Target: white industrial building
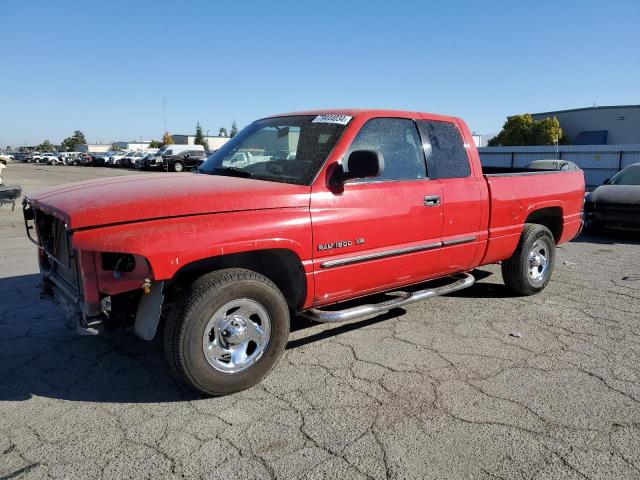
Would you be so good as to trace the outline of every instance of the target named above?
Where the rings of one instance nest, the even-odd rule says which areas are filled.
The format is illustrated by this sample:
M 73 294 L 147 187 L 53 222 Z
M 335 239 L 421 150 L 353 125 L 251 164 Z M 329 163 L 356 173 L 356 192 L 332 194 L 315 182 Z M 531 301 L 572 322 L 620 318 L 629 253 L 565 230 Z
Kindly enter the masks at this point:
M 120 141 L 118 142 L 113 142 L 112 145 L 126 151 L 140 151 L 145 150 L 149 148 L 150 143 L 149 141 L 135 142 L 126 142 Z
M 576 145 L 605 145 L 628 144 L 640 144 L 640 105 L 619 105 L 617 106 L 597 106 L 565 110 L 545 112 L 532 114 L 533 120 L 541 120 L 547 117 L 557 117 L 561 127 L 568 137 L 571 144 Z
M 229 137 L 211 136 L 204 136 L 206 142 L 209 150 L 217 150 L 222 146 L 230 139 Z M 176 135 L 171 135 L 175 144 L 182 145 L 194 145 L 195 135 Z
M 111 149 L 111 144 L 79 144 L 77 147 L 77 151 L 85 153 L 105 153 Z

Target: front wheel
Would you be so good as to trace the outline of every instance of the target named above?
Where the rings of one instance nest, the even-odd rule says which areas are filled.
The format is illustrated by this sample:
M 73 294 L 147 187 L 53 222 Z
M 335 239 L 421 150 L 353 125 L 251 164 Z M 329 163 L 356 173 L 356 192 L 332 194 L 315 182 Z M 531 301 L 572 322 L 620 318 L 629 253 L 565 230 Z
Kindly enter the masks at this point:
M 289 310 L 283 295 L 273 282 L 258 273 L 243 269 L 224 269 L 204 275 L 194 282 L 187 293 L 184 305 L 169 315 L 165 329 L 165 351 L 171 368 L 180 380 L 207 395 L 225 395 L 244 390 L 258 383 L 271 369 L 283 353 L 289 335 Z
M 176 172 L 182 172 L 184 169 L 184 165 L 181 163 L 183 162 L 176 161 L 173 166 L 173 170 Z
M 549 282 L 555 263 L 555 243 L 552 233 L 547 227 L 537 224 L 525 224 L 517 249 L 510 258 L 502 262 L 502 274 L 506 286 L 518 294 L 529 296 L 537 293 L 543 290 Z

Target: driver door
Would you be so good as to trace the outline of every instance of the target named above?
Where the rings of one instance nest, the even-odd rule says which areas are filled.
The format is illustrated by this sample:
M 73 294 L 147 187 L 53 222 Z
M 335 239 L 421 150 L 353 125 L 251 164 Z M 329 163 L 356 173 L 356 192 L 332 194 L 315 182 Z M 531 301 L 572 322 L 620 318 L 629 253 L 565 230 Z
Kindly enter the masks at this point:
M 311 199 L 311 210 L 314 250 L 315 305 L 328 304 L 425 280 L 434 273 L 440 253 L 443 212 L 441 185 L 439 181 L 427 179 L 426 165 L 417 126 L 413 120 L 401 118 L 374 118 L 365 123 L 355 138 L 343 161 L 355 150 L 376 150 L 384 156 L 385 170 L 379 177 L 347 182 L 339 192 L 324 185 L 313 188 Z

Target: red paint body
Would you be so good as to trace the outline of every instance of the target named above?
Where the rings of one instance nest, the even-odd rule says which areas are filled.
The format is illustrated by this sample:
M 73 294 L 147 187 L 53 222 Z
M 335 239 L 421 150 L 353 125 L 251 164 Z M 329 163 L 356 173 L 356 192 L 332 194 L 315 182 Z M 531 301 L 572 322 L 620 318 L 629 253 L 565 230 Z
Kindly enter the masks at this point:
M 484 176 L 470 130 L 460 119 L 430 114 L 381 110 L 308 111 L 303 114 L 342 113 L 354 117 L 310 187 L 224 176 L 174 174 L 143 175 L 88 181 L 50 189 L 30 197 L 28 202 L 63 219 L 71 230 L 72 246 L 82 252 L 81 262 L 95 262 L 90 267 L 82 265 L 83 272 L 95 272 L 97 281 L 84 281 L 86 301 L 97 298 L 96 292 L 86 292 L 90 287 L 108 295 L 139 287 L 139 277 L 132 275 L 133 283 L 104 274 L 93 252 L 117 252 L 130 253 L 147 259 L 151 271 L 139 273 L 142 279 L 147 272 L 153 280 L 170 280 L 179 269 L 195 261 L 227 254 L 277 248 L 291 250 L 300 261 L 306 276 L 306 297 L 302 308 L 328 304 L 475 268 L 509 258 L 515 250 L 525 221 L 531 213 L 543 208 L 554 207 L 561 212 L 562 224 L 557 243 L 568 241 L 580 231 L 584 181 L 582 172 L 551 172 L 538 175 Z M 394 117 L 447 121 L 457 124 L 467 146 L 472 176 L 460 179 L 349 183 L 339 190 L 328 185 L 329 176 L 364 123 L 374 117 Z M 475 237 L 469 242 L 330 268 L 319 267 L 326 261 L 451 240 Z M 364 243 L 337 249 L 318 250 L 317 245 L 359 238 L 367 239 Z M 426 208 L 423 203 L 425 195 L 441 195 L 442 203 L 437 207 Z

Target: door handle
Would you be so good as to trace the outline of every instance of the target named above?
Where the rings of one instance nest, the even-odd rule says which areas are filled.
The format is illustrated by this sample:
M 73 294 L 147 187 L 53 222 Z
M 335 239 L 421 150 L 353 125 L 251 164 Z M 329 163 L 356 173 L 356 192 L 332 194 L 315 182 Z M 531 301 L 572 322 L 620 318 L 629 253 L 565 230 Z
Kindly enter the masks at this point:
M 440 205 L 441 199 L 440 195 L 429 195 L 424 197 L 424 205 L 427 206 L 431 207 Z

